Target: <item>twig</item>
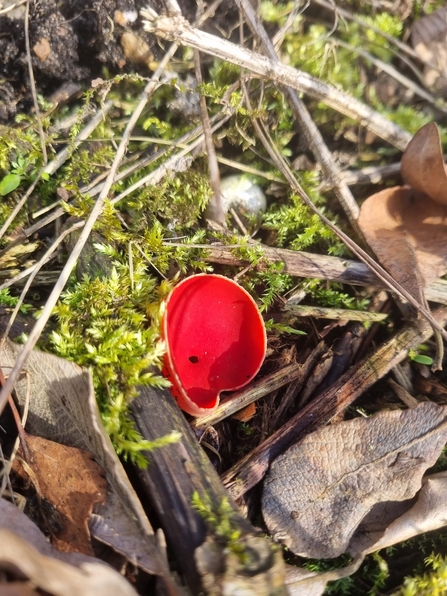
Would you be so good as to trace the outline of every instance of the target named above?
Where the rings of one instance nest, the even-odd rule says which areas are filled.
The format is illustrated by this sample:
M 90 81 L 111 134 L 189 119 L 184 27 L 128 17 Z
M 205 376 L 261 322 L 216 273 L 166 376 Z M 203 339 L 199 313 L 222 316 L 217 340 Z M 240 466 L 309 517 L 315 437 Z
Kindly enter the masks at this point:
M 395 381 L 389 378 L 388 383 L 391 387 L 399 399 L 409 408 L 413 408 L 417 406 L 419 402 L 415 397 L 410 394 L 407 390 Z
M 248 388 L 233 394 L 219 405 L 212 413 L 194 419 L 191 423 L 192 428 L 203 429 L 231 416 L 245 407 L 272 392 L 293 381 L 302 377 L 302 364 L 290 364 L 280 370 L 258 379 L 250 384 Z
M 199 101 L 201 117 L 203 128 L 210 178 L 211 187 L 213 191 L 213 195 L 209 203 L 209 207 L 212 212 L 212 219 L 220 224 L 225 223 L 226 215 L 222 207 L 222 203 L 220 185 L 220 173 L 211 131 L 210 121 L 207 108 L 206 100 L 203 94 L 199 91 Z M 198 86 L 203 84 L 200 61 L 200 55 L 198 51 L 194 50 L 195 73 Z
M 338 414 L 342 412 L 370 387 L 406 357 L 409 350 L 419 345 L 431 337 L 434 329 L 425 321 L 419 326 L 411 325 L 407 326 L 374 352 L 352 367 L 337 381 L 302 409 L 281 428 L 224 474 L 222 480 L 232 496 L 237 499 L 263 479 L 271 461 L 300 438 L 325 424 Z M 440 326 L 447 324 L 447 308 L 441 307 L 434 314 Z
M 287 97 L 295 119 L 298 124 L 300 130 L 304 135 L 309 148 L 321 166 L 325 176 L 333 184 L 335 193 L 353 228 L 361 238 L 362 234 L 357 222 L 359 214 L 359 208 L 349 188 L 340 176 L 340 172 L 333 161 L 331 153 L 326 145 L 320 132 L 304 104 L 299 98 L 295 90 L 285 86 L 283 89 Z M 267 34 L 252 5 L 249 0 L 236 0 L 236 4 L 243 13 L 253 33 L 260 39 L 263 50 L 272 61 L 279 62 L 275 49 Z
M 348 186 L 368 184 L 376 185 L 377 184 L 381 184 L 387 179 L 393 177 L 395 178 L 400 176 L 400 162 L 382 166 L 370 166 L 356 171 L 354 170 L 346 170 L 341 172 L 342 179 Z M 319 188 L 323 193 L 333 188 L 329 181 L 323 180 Z
M 48 163 L 44 131 L 43 130 L 40 111 L 37 98 L 37 93 L 32 63 L 29 33 L 29 12 L 30 0 L 27 0 L 26 5 L 24 25 L 25 41 L 27 61 L 30 80 L 31 89 L 38 127 L 41 146 L 43 161 L 44 165 Z
M 255 267 L 259 270 L 266 270 L 269 263 L 283 263 L 283 273 L 297 277 L 308 277 L 354 285 L 385 287 L 385 284 L 364 263 L 332 256 L 314 254 L 302 251 L 269 247 L 259 243 L 253 243 L 253 246 L 258 246 L 262 248 L 263 257 Z M 202 257 L 205 260 L 226 265 L 246 267 L 250 260 L 235 256 L 235 250 L 240 247 L 248 248 L 246 244 L 234 245 L 219 245 L 189 244 L 169 242 L 169 246 L 179 246 L 192 249 L 203 249 L 207 253 Z M 447 305 L 447 281 L 437 280 L 428 286 L 425 291 L 428 300 Z
M 174 44 L 165 55 L 160 63 L 151 80 L 146 86 L 143 92 L 139 103 L 128 122 L 104 187 L 96 202 L 64 267 L 55 286 L 50 294 L 38 320 L 30 333 L 28 341 L 18 356 L 15 364 L 5 385 L 0 392 L 0 413 L 2 411 L 26 360 L 33 349 L 45 326 L 49 319 L 62 291 L 91 232 L 96 221 L 101 214 L 106 199 L 110 189 L 114 182 L 114 178 L 125 152 L 130 135 L 150 96 L 157 87 L 160 76 L 178 47 Z
M 327 308 L 312 306 L 286 304 L 281 310 L 281 312 L 289 313 L 291 315 L 301 317 L 326 318 L 326 319 L 368 322 L 380 322 L 385 320 L 389 316 L 385 313 L 380 313 L 337 308 Z
M 270 59 L 222 39 L 194 28 L 182 17 L 178 16 L 173 18 L 159 16 L 150 9 L 143 9 L 140 14 L 146 19 L 145 26 L 146 30 L 163 38 L 174 40 L 179 44 L 189 46 L 216 57 L 221 58 L 281 85 L 288 86 L 299 92 L 305 93 L 360 123 L 380 137 L 403 151 L 411 139 L 411 135 L 368 106 L 332 86 L 321 81 L 304 72 Z

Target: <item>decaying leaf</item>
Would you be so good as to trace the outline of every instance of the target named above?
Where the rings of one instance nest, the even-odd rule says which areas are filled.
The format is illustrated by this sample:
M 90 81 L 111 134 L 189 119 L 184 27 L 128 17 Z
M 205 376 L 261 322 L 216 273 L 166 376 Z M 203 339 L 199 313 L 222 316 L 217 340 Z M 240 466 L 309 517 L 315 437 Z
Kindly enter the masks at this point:
M 96 563 L 82 563 L 79 568 L 51 557 L 42 554 L 28 542 L 11 531 L 5 530 L 0 530 L 0 571 L 6 572 L 11 576 L 19 579 L 28 578 L 32 584 L 50 596 L 109 596 L 114 593 L 123 596 L 136 596 L 136 592 L 128 582 L 117 572 L 105 565 Z M 0 592 L 3 588 L 0 584 Z
M 440 92 L 445 97 L 447 94 L 447 7 L 443 6 L 429 15 L 423 17 L 416 21 L 412 29 L 411 40 L 414 48 L 419 57 L 427 63 L 424 68 L 423 75 L 425 83 L 428 87 Z
M 402 158 L 402 174 L 405 181 L 411 188 L 402 186 L 386 189 L 367 198 L 361 206 L 358 223 L 367 241 L 383 265 L 393 276 L 420 304 L 424 304 L 424 287 L 447 272 L 447 176 L 443 160 L 438 129 L 434 123 L 422 127 L 410 142 Z
M 89 523 L 90 531 L 95 538 L 107 544 L 149 573 L 162 574 L 167 569 L 156 549 L 153 531 L 103 427 L 97 407 L 90 375 L 75 364 L 49 354 L 34 350 L 27 361 L 24 374 L 15 387 L 18 400 L 21 405 L 25 404 L 27 392 L 31 395 L 27 427 L 29 433 L 69 446 L 83 449 L 92 454 L 95 460 L 105 470 L 108 488 L 105 504 L 98 507 L 97 515 L 92 515 Z M 8 341 L 4 345 L 0 353 L 3 371 L 7 375 L 22 348 Z
M 43 497 L 55 507 L 59 515 L 59 527 L 53 530 L 51 538 L 52 544 L 61 551 L 66 552 L 72 551 L 87 554 L 93 556 L 94 552 L 91 546 L 88 523 L 94 504 L 99 503 L 104 503 L 106 494 L 106 483 L 103 470 L 92 460 L 92 456 L 86 451 L 27 434 L 26 443 L 30 459 L 28 465 L 32 472 L 30 480 L 34 483 L 39 497 Z M 22 460 L 16 458 L 13 469 L 23 477 L 28 478 L 27 468 L 23 467 Z
M 346 567 L 321 573 L 313 572 L 303 568 L 288 566 L 286 568 L 286 584 L 288 596 L 322 596 L 329 581 L 335 581 L 351 575 L 357 571 L 363 561 L 362 557 L 357 559 L 352 563 Z
M 440 473 L 429 475 L 423 479 L 422 487 L 418 494 L 415 502 L 389 503 L 382 503 L 375 507 L 374 518 L 367 516 L 359 527 L 349 545 L 349 552 L 367 554 L 409 539 L 420 534 L 438 529 L 447 525 L 447 472 Z
M 80 553 L 72 552 L 61 552 L 53 547 L 48 541 L 43 533 L 29 517 L 16 506 L 3 498 L 0 498 L 0 531 L 7 530 L 12 532 L 26 541 L 39 551 L 40 554 L 60 560 L 74 566 L 78 567 L 83 563 L 92 563 L 105 564 L 100 560 Z
M 361 522 L 378 502 L 401 501 L 412 498 L 420 488 L 422 475 L 426 469 L 434 464 L 447 440 L 447 408 L 425 401 L 415 408 L 405 411 L 384 412 L 366 419 L 360 418 L 323 428 L 309 435 L 274 461 L 265 482 L 262 502 L 264 518 L 268 528 L 276 540 L 286 544 L 293 552 L 301 556 L 320 558 L 336 557 L 348 549 L 351 538 Z
M 414 136 L 408 145 L 401 159 L 401 174 L 405 183 L 414 189 L 424 193 L 434 201 L 442 205 L 447 205 L 447 176 L 446 169 L 443 158 L 441 142 L 438 128 L 435 123 L 429 123 L 421 128 Z
M 432 282 L 445 273 L 447 266 L 447 206 L 437 204 L 426 196 L 404 187 L 393 187 L 370 196 L 363 204 L 360 212 L 359 225 L 366 239 L 382 264 L 415 298 L 420 298 L 424 286 Z

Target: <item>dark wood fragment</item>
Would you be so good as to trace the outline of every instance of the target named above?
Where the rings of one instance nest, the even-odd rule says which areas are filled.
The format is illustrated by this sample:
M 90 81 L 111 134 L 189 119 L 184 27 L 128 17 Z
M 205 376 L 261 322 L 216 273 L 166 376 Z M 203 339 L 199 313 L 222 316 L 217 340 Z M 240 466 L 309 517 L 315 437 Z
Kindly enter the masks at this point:
M 135 469 L 150 502 L 157 514 L 167 540 L 168 550 L 173 556 L 189 589 L 194 595 L 205 591 L 210 594 L 233 593 L 241 592 L 258 596 L 284 594 L 285 569 L 281 554 L 275 545 L 255 530 L 248 520 L 243 517 L 223 486 L 218 475 L 200 446 L 193 432 L 169 391 L 144 387 L 140 388 L 138 397 L 131 403 L 130 408 L 137 429 L 145 439 L 154 440 L 175 430 L 182 433 L 181 441 L 146 453 L 148 462 L 146 470 Z M 239 542 L 246 556 L 242 558 L 226 547 L 225 540 L 218 536 L 215 529 L 205 522 L 192 505 L 192 498 L 196 491 L 203 502 L 210 502 L 214 512 L 226 498 L 231 506 L 229 517 L 231 528 L 240 533 Z

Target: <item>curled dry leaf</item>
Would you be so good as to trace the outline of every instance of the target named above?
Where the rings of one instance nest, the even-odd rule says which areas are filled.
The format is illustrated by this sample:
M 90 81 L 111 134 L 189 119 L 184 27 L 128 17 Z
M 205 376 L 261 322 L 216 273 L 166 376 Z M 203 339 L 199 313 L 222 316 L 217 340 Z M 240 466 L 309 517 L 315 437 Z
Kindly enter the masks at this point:
M 28 516 L 17 507 L 10 502 L 3 498 L 0 498 L 0 531 L 8 530 L 25 540 L 40 552 L 40 554 L 60 560 L 74 566 L 78 567 L 83 563 L 91 563 L 104 564 L 104 562 L 96 558 L 74 552 L 61 552 L 53 547 L 47 540 L 43 533 Z
M 149 573 L 161 574 L 166 573 L 165 565 L 156 549 L 154 534 L 140 503 L 125 473 L 102 424 L 96 402 L 90 375 L 75 364 L 49 354 L 34 350 L 27 361 L 26 368 L 22 377 L 15 386 L 18 401 L 23 406 L 29 391 L 30 397 L 30 408 L 26 428 L 31 433 L 68 446 L 80 448 L 90 452 L 106 474 L 108 489 L 105 503 L 97 508 L 97 513 L 91 516 L 89 526 L 91 534 L 98 540 L 107 544 Z M 7 340 L 0 353 L 3 371 L 7 376 L 22 348 Z
M 286 587 L 288 596 L 322 596 L 329 581 L 335 581 L 351 575 L 357 571 L 363 561 L 362 557 L 357 559 L 352 563 L 346 567 L 321 573 L 313 572 L 306 569 L 288 565 L 286 567 Z
M 44 498 L 54 506 L 59 515 L 58 527 L 53 529 L 51 539 L 52 544 L 61 551 L 66 552 L 74 551 L 93 556 L 94 552 L 91 546 L 88 525 L 88 521 L 95 503 L 103 504 L 106 496 L 106 483 L 103 470 L 93 460 L 91 454 L 81 449 L 65 446 L 43 438 L 26 434 L 26 443 L 29 455 L 28 467 L 32 469 L 31 483 L 35 478 L 35 487 L 39 496 Z M 28 479 L 28 474 L 20 460 L 16 459 L 12 468 L 23 478 Z
M 443 157 L 440 137 L 438 128 L 435 123 L 429 123 L 421 128 L 414 136 L 408 145 L 401 159 L 401 174 L 405 183 L 414 189 L 426 194 L 434 201 L 442 205 L 447 205 L 447 175 Z
M 402 186 L 386 189 L 367 198 L 361 207 L 358 223 L 367 241 L 383 265 L 392 275 L 421 304 L 425 304 L 424 287 L 438 278 L 447 271 L 447 175 L 443 160 L 439 134 L 436 124 L 432 123 L 422 127 L 410 142 L 402 158 L 402 175 L 405 181 L 411 188 Z
M 370 196 L 363 204 L 360 211 L 359 224 L 366 239 L 382 264 L 411 294 L 421 302 L 424 286 L 432 282 L 445 273 L 447 265 L 447 207 L 431 201 L 427 196 L 404 187 L 393 187 Z
M 53 596 L 108 596 L 115 594 L 122 596 L 136 596 L 137 594 L 130 584 L 117 572 L 103 564 L 83 562 L 78 568 L 57 559 L 42 554 L 24 539 L 9 530 L 0 530 L 0 571 L 6 572 L 11 576 L 20 579 L 27 578 L 31 584 L 39 588 L 46 594 Z
M 425 477 L 420 491 L 415 502 L 389 503 L 381 503 L 375 508 L 374 516 L 367 516 L 350 542 L 349 551 L 354 554 L 359 552 L 367 554 L 412 538 L 420 534 L 438 529 L 447 525 L 447 471 Z
M 274 461 L 265 482 L 262 501 L 263 513 L 267 526 L 275 539 L 285 544 L 296 554 L 307 557 L 329 558 L 338 556 L 348 549 L 351 538 L 361 522 L 377 503 L 389 501 L 401 501 L 412 498 L 419 489 L 424 471 L 435 463 L 447 439 L 447 408 L 428 402 L 407 411 L 382 412 L 368 419 L 360 418 L 323 428 L 309 435 Z
M 425 83 L 428 87 L 440 92 L 444 97 L 447 96 L 447 7 L 443 6 L 429 15 L 423 17 L 416 21 L 412 29 L 411 40 L 415 51 L 421 59 L 427 63 L 424 68 L 423 75 Z

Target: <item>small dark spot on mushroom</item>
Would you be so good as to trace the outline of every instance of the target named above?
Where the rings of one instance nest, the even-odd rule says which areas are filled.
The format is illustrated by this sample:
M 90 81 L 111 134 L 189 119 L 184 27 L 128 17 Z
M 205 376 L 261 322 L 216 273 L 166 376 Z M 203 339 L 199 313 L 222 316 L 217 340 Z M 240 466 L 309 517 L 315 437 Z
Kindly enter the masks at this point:
M 198 356 L 194 356 L 194 355 L 189 357 L 189 361 L 194 364 L 198 363 L 199 359 Z

